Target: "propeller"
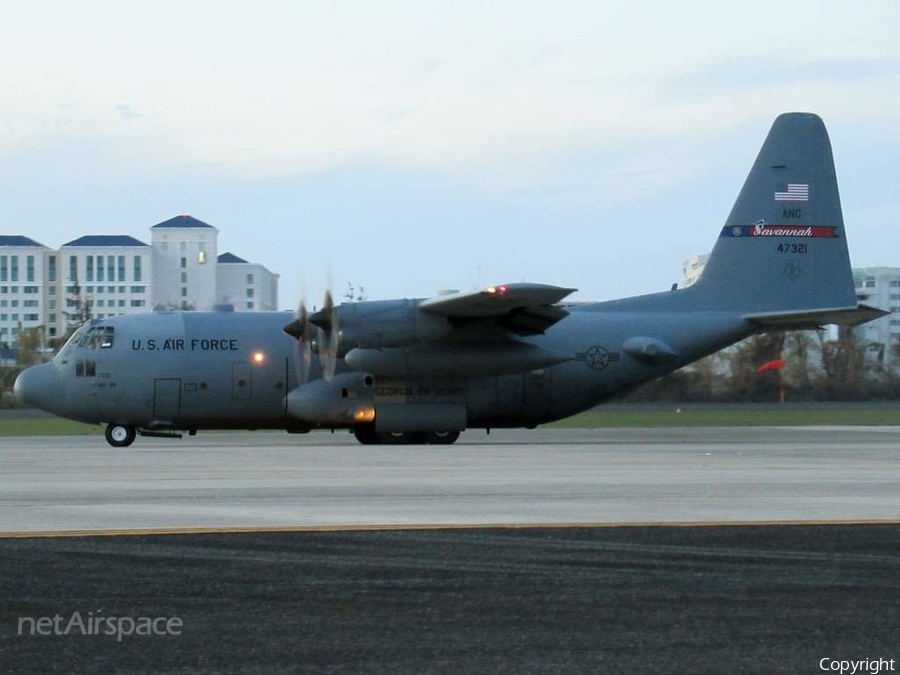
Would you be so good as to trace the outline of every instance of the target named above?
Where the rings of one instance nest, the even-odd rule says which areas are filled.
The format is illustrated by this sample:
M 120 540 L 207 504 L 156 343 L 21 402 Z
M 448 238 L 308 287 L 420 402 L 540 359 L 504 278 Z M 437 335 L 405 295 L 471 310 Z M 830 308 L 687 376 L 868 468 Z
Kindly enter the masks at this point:
M 338 314 L 330 288 L 325 293 L 323 308 L 309 316 L 308 322 L 317 328 L 317 334 L 316 345 L 319 356 L 324 378 L 329 382 L 334 375 L 336 368 L 339 344 Z
M 310 314 L 307 309 L 305 298 L 301 298 L 295 320 L 283 327 L 283 331 L 297 340 L 298 353 L 296 361 L 298 365 L 298 382 L 301 386 L 309 380 L 311 357 L 313 352 L 318 354 L 324 377 L 329 382 L 335 374 L 339 347 L 338 312 L 329 288 L 325 293 L 324 303 L 321 309 Z M 316 332 L 313 338 L 313 327 Z
M 283 332 L 295 338 L 297 342 L 296 347 L 297 352 L 295 356 L 296 372 L 298 383 L 301 386 L 307 382 L 309 378 L 312 351 L 310 323 L 304 294 L 301 295 L 301 300 L 296 313 L 296 319 L 283 327 Z

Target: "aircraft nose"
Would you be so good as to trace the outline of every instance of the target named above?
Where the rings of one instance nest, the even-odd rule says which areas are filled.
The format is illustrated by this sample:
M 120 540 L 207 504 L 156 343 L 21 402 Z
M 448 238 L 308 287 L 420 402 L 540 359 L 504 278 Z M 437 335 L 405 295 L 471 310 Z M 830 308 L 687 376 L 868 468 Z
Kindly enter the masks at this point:
M 52 406 L 51 401 L 61 395 L 61 379 L 57 370 L 53 364 L 48 363 L 26 368 L 17 378 L 14 385 L 14 392 L 18 401 L 24 405 L 31 406 L 50 411 Z

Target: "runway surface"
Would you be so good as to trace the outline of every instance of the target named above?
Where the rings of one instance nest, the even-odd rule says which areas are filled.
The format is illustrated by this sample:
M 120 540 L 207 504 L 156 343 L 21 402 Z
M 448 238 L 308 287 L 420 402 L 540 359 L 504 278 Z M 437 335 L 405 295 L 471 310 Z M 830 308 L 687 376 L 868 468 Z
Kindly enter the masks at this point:
M 181 440 L 140 438 L 128 449 L 111 449 L 101 437 L 0 438 L 0 532 L 377 525 L 734 522 L 787 521 L 863 521 L 900 519 L 900 461 L 900 427 L 830 428 L 729 428 L 556 430 L 467 432 L 455 446 L 360 446 L 349 434 L 211 433 Z
M 348 435 L 212 434 L 177 441 L 141 438 L 128 450 L 112 450 L 100 437 L 0 439 L 0 658 L 0 672 L 235 673 L 587 673 L 610 672 L 721 673 L 824 672 L 821 665 L 880 660 L 878 673 L 897 669 L 900 616 L 900 502 L 897 496 L 900 429 L 857 428 L 546 430 L 468 434 L 455 446 L 360 447 Z M 121 633 L 141 619 L 177 619 L 176 633 L 108 635 L 111 619 Z M 82 621 L 105 619 L 103 632 L 75 628 L 59 635 L 77 616 Z M 60 621 L 41 634 L 27 622 Z

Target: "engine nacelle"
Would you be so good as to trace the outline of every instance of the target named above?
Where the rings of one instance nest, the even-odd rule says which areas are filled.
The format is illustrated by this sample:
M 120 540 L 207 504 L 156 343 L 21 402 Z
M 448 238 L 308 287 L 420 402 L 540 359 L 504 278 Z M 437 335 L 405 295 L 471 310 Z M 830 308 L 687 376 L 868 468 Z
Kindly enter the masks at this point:
M 442 316 L 418 310 L 419 301 L 411 300 L 389 300 L 385 301 L 368 301 L 342 304 L 338 308 L 339 354 L 343 355 L 355 348 L 383 348 L 408 346 L 420 341 L 435 340 L 449 333 L 452 327 L 448 319 Z
M 346 373 L 336 376 L 330 381 L 318 379 L 296 388 L 289 392 L 286 398 L 286 410 L 290 416 L 313 427 L 346 427 L 374 421 L 375 417 L 373 377 L 360 373 Z

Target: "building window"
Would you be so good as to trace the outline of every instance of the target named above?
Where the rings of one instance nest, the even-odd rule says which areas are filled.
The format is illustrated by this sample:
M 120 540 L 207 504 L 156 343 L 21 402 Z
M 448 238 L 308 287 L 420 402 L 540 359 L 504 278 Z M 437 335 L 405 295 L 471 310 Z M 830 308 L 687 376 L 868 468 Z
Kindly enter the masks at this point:
M 10 276 L 10 281 L 14 282 L 18 282 L 18 256 L 13 254 L 10 258 L 11 267 Z
M 246 273 L 246 284 L 250 285 L 254 283 L 254 276 L 252 273 L 248 273 L 247 275 Z
M 103 299 L 98 299 L 96 302 L 96 306 L 99 307 L 104 307 L 105 305 L 105 300 Z
M 133 293 L 137 294 L 141 294 L 145 292 L 145 287 L 143 286 L 131 286 L 130 288 L 130 292 Z
M 250 298 L 254 297 L 254 290 L 253 288 L 249 288 L 247 289 L 246 290 L 246 297 Z
M 52 324 L 57 322 L 57 314 L 55 313 L 50 313 L 48 318 L 48 322 Z
M 101 282 L 105 281 L 105 269 L 103 265 L 102 256 L 97 256 L 97 268 L 96 281 Z
M 186 287 L 182 287 L 181 290 L 181 295 L 182 297 L 186 297 L 187 295 L 187 289 Z
M 115 292 L 115 286 L 108 286 L 107 288 L 107 292 L 111 294 L 114 294 Z
M 51 286 L 49 289 L 49 295 L 56 295 L 56 292 L 57 290 L 55 286 Z
M 39 314 L 35 313 L 27 313 L 23 315 L 25 321 L 38 321 Z
M 94 256 L 89 254 L 86 258 L 86 282 L 94 282 Z
M 34 255 L 28 255 L 26 258 L 26 282 L 34 282 L 35 278 L 35 259 Z
M 26 300 L 22 303 L 24 307 L 37 307 L 38 305 L 38 301 L 36 300 Z M 900 311 L 900 308 L 897 308 L 897 311 Z M 892 312 L 893 310 L 895 308 L 892 308 Z
M 253 310 L 254 308 L 254 303 L 253 301 L 250 301 L 246 302 L 246 309 L 249 310 Z
M 187 274 L 186 272 L 182 272 L 181 275 L 181 283 L 187 283 Z
M 4 282 L 8 281 L 8 256 L 3 254 L 0 258 L 0 281 Z
M 135 255 L 133 260 L 134 268 L 134 282 L 141 282 L 141 273 L 142 261 L 141 256 Z
M 136 299 L 130 301 L 130 306 L 134 308 L 140 307 L 144 307 L 145 305 L 145 300 L 136 300 Z
M 126 287 L 124 286 L 119 286 L 118 289 L 118 293 L 125 293 L 126 291 Z
M 69 258 L 69 281 L 73 282 L 77 281 L 78 276 L 77 273 L 77 260 L 76 256 L 72 255 Z
M 187 249 L 187 243 L 182 241 L 183 242 L 180 242 L 179 248 L 181 252 L 185 252 Z
M 900 287 L 900 280 L 891 280 L 889 284 L 890 287 Z
M 51 282 L 56 282 L 56 276 L 57 272 L 56 267 L 56 255 L 48 255 L 48 280 Z
M 187 265 L 187 258 L 185 257 L 181 257 L 180 262 L 180 268 L 185 269 Z
M 116 280 L 115 275 L 115 256 L 109 255 L 107 258 L 107 280 L 111 282 Z
M 123 283 L 125 280 L 125 255 L 121 255 L 117 257 L 118 281 Z
M 198 252 L 197 258 L 198 264 L 202 265 L 206 263 L 207 259 L 205 251 L 202 250 Z

